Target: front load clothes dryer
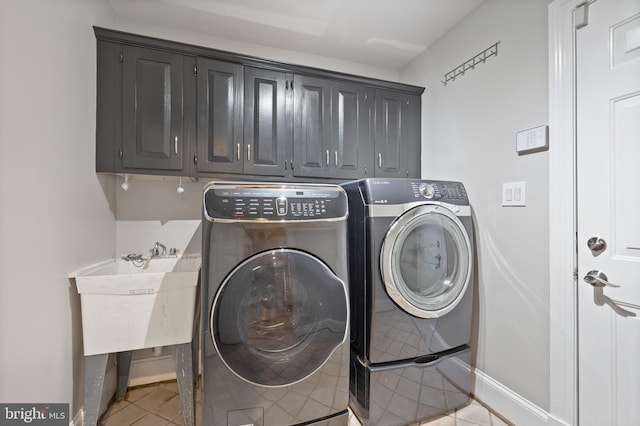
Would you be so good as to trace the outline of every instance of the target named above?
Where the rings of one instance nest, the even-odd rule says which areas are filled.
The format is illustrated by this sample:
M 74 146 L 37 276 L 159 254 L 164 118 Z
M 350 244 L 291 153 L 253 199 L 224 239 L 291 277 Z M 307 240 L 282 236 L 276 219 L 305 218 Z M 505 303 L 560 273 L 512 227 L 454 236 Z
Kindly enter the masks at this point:
M 473 279 L 473 240 L 471 210 L 465 188 L 458 182 L 406 179 L 370 178 L 343 184 L 349 198 L 349 275 L 351 302 L 351 343 L 350 406 L 364 425 L 404 425 L 442 414 L 468 402 L 470 389 L 470 338 L 472 317 Z
M 204 426 L 249 426 L 319 425 L 344 426 L 348 425 L 349 373 L 349 322 L 350 316 L 347 278 L 347 199 L 344 189 L 334 185 L 211 182 L 204 187 L 202 291 L 203 310 L 202 417 Z

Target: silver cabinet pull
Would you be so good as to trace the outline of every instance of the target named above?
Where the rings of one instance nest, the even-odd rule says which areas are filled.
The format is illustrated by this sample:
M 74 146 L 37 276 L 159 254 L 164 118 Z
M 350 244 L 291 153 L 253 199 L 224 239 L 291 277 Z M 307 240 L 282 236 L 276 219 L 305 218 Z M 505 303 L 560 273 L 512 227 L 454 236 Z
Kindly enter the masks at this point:
M 337 168 L 338 164 L 338 153 L 337 149 L 334 153 L 335 165 Z
M 247 145 L 247 161 L 251 162 L 251 146 L 249 145 Z
M 621 286 L 608 282 L 608 277 L 603 272 L 595 270 L 591 270 L 584 276 L 583 280 L 594 287 L 605 287 L 605 286 L 617 288 Z
M 240 161 L 241 153 L 241 146 L 239 142 L 237 145 L 237 151 L 236 158 L 237 156 L 237 161 Z
M 177 156 L 178 153 L 178 136 L 175 136 L 174 141 L 174 151 Z
M 326 150 L 326 166 L 329 166 L 329 150 Z
M 606 242 L 604 239 L 597 237 L 592 237 L 587 241 L 587 245 L 588 247 L 591 251 L 594 257 L 599 255 L 606 250 L 607 246 Z
M 382 167 L 382 156 L 380 152 L 378 155 L 378 165 L 381 170 Z

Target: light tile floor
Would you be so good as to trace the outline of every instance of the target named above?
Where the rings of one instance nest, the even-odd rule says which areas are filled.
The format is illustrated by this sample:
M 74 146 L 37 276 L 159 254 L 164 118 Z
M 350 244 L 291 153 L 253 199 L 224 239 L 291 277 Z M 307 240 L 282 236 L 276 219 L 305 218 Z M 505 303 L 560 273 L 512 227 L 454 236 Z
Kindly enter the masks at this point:
M 104 414 L 99 422 L 99 426 L 153 426 L 184 425 L 178 387 L 176 381 L 169 381 L 150 385 L 130 388 L 124 400 L 113 403 Z M 474 400 L 469 404 L 453 412 L 421 423 L 416 423 L 410 426 L 510 426 L 514 425 Z M 201 426 L 200 390 L 196 388 L 196 426 Z M 360 426 L 360 423 L 355 416 L 350 413 L 349 426 Z

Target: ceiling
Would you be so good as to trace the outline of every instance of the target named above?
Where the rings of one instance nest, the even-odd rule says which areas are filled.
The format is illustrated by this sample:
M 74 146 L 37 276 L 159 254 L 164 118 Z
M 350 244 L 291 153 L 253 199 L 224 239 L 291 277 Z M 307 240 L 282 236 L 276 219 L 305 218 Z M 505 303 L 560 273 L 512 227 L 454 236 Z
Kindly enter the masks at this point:
M 393 70 L 401 69 L 470 12 L 485 0 L 108 0 L 118 16 L 128 19 L 196 32 L 222 38 L 290 50 L 377 66 Z

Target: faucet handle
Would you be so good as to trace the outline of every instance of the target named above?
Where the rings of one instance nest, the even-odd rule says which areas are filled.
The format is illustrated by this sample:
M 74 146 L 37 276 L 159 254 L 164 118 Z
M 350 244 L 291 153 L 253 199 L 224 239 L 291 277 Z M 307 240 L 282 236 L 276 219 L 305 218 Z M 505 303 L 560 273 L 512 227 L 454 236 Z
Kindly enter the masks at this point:
M 156 242 L 151 250 L 152 256 L 157 257 L 161 255 L 166 255 L 166 246 L 159 242 Z M 162 249 L 162 252 L 159 250 Z

